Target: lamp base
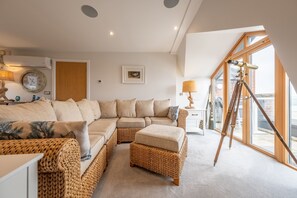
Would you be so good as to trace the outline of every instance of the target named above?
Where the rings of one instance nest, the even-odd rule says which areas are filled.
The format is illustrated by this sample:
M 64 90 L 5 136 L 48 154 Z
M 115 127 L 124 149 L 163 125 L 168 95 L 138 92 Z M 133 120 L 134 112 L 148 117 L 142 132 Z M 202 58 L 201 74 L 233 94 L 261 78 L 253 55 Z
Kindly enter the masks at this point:
M 195 109 L 195 107 L 191 106 L 186 106 L 185 109 Z

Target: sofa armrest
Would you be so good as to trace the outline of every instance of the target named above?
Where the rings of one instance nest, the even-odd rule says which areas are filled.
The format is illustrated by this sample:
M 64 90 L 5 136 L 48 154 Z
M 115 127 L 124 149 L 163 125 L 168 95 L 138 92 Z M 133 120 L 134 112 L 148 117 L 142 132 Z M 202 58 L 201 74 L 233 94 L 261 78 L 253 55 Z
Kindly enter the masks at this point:
M 179 112 L 178 118 L 177 123 L 178 121 L 178 127 L 180 127 L 184 129 L 185 131 L 186 129 L 186 119 L 188 115 L 188 111 L 184 109 L 180 109 Z
M 64 171 L 71 166 L 76 166 L 79 174 L 80 170 L 80 152 L 78 143 L 75 139 L 61 138 L 52 138 L 48 139 L 33 139 L 11 140 L 0 140 L 0 155 L 19 154 L 40 153 L 44 153 L 44 157 L 39 161 L 38 166 L 38 172 L 57 172 Z

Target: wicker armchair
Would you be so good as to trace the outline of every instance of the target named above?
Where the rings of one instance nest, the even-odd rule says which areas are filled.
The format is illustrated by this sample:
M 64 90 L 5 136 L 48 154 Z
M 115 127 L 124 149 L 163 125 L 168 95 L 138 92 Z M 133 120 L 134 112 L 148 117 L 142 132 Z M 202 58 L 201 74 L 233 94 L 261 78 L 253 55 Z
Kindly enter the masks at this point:
M 39 161 L 38 166 L 38 197 L 46 197 L 50 198 L 55 197 L 84 197 L 81 191 L 82 181 L 80 174 L 80 152 L 78 142 L 74 139 L 61 138 L 57 139 L 37 139 L 15 140 L 0 140 L 0 155 L 15 154 L 40 153 L 44 153 L 44 157 Z

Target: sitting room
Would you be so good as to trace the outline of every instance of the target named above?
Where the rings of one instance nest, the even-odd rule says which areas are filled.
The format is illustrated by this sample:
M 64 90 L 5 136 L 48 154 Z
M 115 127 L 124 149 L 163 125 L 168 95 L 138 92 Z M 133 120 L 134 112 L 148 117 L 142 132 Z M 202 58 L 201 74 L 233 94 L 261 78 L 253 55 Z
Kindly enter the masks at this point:
M 295 62 L 297 39 L 297 29 L 295 25 L 297 1 L 289 0 L 268 0 L 258 1 L 230 0 L 226 1 L 206 0 L 127 0 L 65 1 L 9 0 L 1 2 L 0 15 L 0 198 L 52 198 L 73 197 L 82 198 L 161 197 L 246 198 L 250 197 L 293 198 L 297 195 L 297 135 L 297 79 Z

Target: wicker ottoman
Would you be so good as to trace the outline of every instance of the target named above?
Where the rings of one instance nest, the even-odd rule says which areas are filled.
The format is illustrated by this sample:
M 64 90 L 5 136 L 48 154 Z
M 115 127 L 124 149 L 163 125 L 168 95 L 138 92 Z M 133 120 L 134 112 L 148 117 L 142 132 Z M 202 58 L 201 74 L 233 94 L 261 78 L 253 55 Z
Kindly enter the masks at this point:
M 138 166 L 160 174 L 166 176 L 173 178 L 173 182 L 175 185 L 179 185 L 179 180 L 187 153 L 187 138 L 184 129 L 178 127 L 159 125 L 151 125 L 136 133 L 135 141 L 130 144 L 130 167 Z

